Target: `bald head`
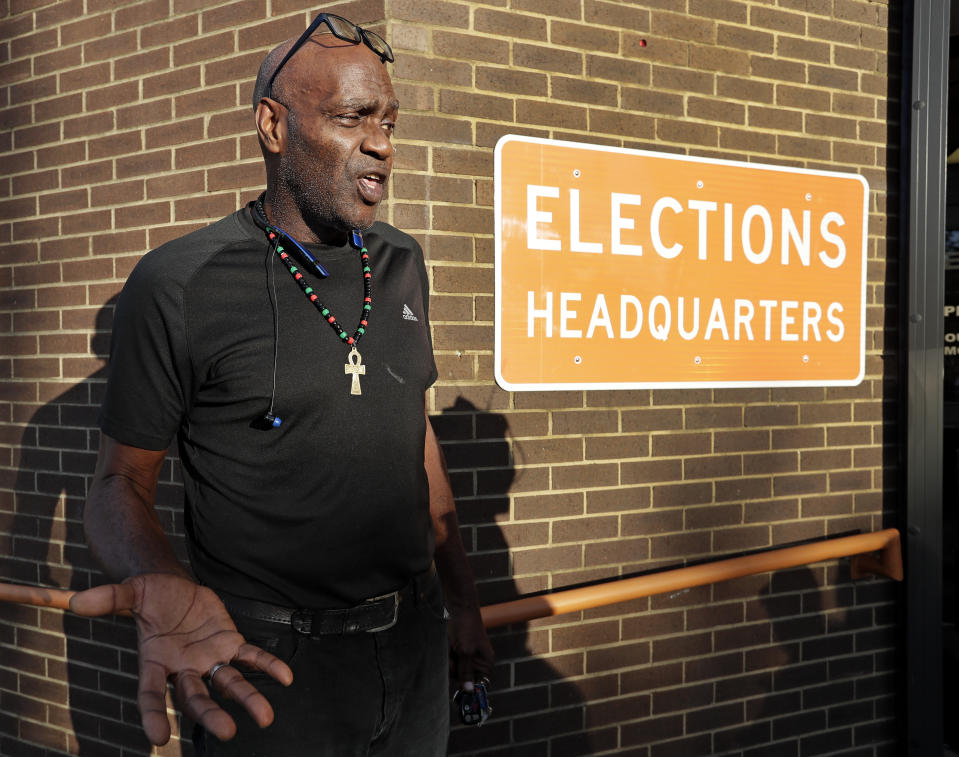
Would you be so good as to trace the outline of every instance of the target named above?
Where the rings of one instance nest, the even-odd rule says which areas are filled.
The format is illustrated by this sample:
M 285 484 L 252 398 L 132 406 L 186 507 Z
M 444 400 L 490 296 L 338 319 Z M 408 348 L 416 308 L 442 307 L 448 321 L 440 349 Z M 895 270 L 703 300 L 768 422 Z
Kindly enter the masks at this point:
M 287 76 L 278 76 L 273 82 L 272 91 L 268 93 L 269 81 L 297 40 L 291 38 L 282 43 L 269 52 L 261 64 L 254 86 L 252 104 L 254 111 L 262 98 L 270 96 L 282 102 L 289 100 L 284 96 L 289 88 L 282 83 Z M 383 59 L 364 44 L 340 39 L 327 30 L 318 30 L 295 52 L 293 56 L 283 67 L 284 74 L 297 58 L 320 49 L 329 49 L 359 47 L 374 55 L 383 63 Z M 327 65 L 334 65 L 331 60 Z
M 267 85 L 273 73 L 295 41 L 291 38 L 282 43 L 269 52 L 262 62 L 257 75 L 253 92 L 252 104 L 255 111 L 260 100 L 266 96 Z M 274 83 L 273 94 L 277 94 L 281 86 Z M 283 99 L 281 94 L 280 99 Z

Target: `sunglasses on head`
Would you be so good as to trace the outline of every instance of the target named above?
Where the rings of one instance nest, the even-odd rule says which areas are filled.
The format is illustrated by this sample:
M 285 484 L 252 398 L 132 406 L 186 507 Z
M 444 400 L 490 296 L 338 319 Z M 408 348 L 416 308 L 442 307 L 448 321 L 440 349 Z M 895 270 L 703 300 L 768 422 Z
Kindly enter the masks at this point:
M 394 58 L 392 50 L 388 43 L 379 35 L 363 28 L 338 15 L 324 13 L 320 13 L 300 37 L 295 42 L 274 71 L 269 80 L 265 92 L 266 97 L 272 97 L 272 85 L 275 79 L 286 63 L 294 54 L 313 34 L 323 23 L 334 36 L 341 40 L 355 44 L 363 43 L 378 56 L 382 63 L 393 62 Z

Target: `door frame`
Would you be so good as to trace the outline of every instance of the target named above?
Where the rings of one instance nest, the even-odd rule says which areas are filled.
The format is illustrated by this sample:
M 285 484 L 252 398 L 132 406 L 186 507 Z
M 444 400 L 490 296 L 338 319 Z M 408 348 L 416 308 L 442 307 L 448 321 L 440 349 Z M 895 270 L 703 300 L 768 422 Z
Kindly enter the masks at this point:
M 943 467 L 943 322 L 945 259 L 945 225 L 950 3 L 943 0 L 909 0 L 903 11 L 903 86 L 902 109 L 903 142 L 902 199 L 902 253 L 901 332 L 906 338 L 901 386 L 904 393 L 901 416 L 905 507 L 904 542 L 906 554 L 906 701 L 908 753 L 911 757 L 941 757 L 943 748 L 942 505 Z

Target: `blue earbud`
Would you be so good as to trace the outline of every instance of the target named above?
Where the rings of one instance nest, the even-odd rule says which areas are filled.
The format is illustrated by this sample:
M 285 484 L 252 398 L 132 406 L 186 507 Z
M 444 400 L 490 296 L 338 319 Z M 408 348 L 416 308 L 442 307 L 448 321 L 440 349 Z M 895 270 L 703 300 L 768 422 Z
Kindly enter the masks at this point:
M 255 429 L 260 430 L 270 430 L 278 427 L 282 424 L 282 419 L 271 412 L 267 412 L 260 418 L 255 419 L 251 422 L 250 426 Z

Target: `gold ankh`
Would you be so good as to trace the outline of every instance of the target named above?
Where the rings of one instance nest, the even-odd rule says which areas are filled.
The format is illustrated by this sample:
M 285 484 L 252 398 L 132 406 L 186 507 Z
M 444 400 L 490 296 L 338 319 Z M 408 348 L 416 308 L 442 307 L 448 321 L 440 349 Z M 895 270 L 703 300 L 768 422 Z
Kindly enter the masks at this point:
M 361 395 L 362 393 L 359 378 L 360 375 L 365 375 L 366 371 L 366 366 L 362 364 L 362 358 L 354 345 L 348 356 L 348 361 L 345 365 L 345 374 L 352 374 L 351 395 Z

